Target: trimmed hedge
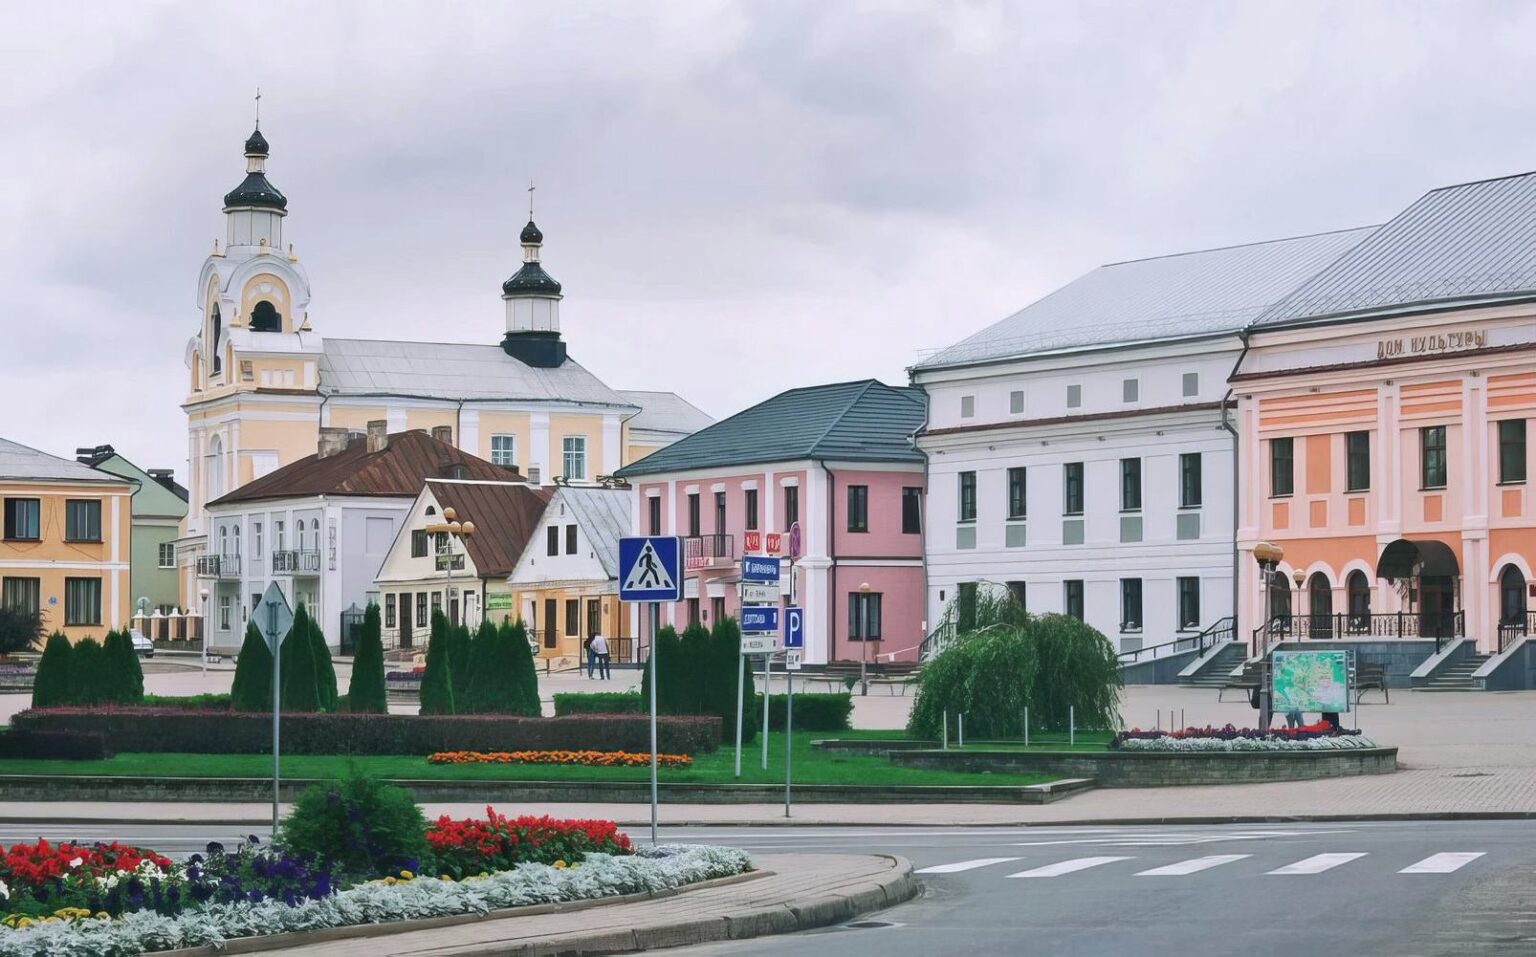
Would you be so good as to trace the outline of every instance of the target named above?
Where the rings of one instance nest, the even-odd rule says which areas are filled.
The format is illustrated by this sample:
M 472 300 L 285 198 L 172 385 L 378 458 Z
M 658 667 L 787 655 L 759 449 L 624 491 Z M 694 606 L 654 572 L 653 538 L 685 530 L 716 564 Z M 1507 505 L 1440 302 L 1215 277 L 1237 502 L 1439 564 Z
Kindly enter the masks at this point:
M 282 718 L 283 751 L 287 754 L 426 755 L 441 751 L 597 750 L 650 752 L 648 717 L 627 715 L 533 718 L 514 716 L 425 716 L 336 713 L 285 713 Z M 270 753 L 271 716 L 230 712 L 200 712 L 165 709 L 119 708 L 110 710 L 59 708 L 23 711 L 12 718 L 13 730 L 71 732 L 102 735 L 108 748 L 120 752 L 186 753 Z M 717 750 L 722 740 L 722 723 L 714 716 L 665 716 L 658 722 L 658 746 L 664 753 L 691 754 Z
M 846 693 L 795 693 L 795 729 L 805 731 L 842 731 L 851 729 L 852 696 Z M 556 716 L 592 714 L 648 713 L 648 695 L 642 694 L 612 692 L 608 693 L 561 693 L 553 696 Z M 786 696 L 774 693 L 769 700 L 770 730 L 783 730 L 786 711 Z M 762 697 L 759 693 L 756 697 L 756 706 L 748 709 L 754 711 L 761 706 Z M 734 708 L 730 720 L 734 724 Z
M 142 706 L 146 708 L 171 709 L 198 711 L 227 711 L 233 708 L 233 693 L 210 693 L 184 696 L 158 695 L 150 694 L 144 696 Z M 268 717 L 271 709 L 269 701 L 267 709 Z
M 0 758 L 9 759 L 80 760 L 102 760 L 113 756 L 102 734 L 70 731 L 27 731 L 13 730 L 0 734 Z

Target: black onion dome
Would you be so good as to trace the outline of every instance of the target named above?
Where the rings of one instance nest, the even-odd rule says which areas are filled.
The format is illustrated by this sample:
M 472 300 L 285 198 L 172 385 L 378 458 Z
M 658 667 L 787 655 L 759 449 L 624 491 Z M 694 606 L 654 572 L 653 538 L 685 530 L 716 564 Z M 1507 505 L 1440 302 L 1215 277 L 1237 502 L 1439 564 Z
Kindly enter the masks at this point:
M 258 127 L 245 142 L 244 147 L 244 152 L 248 155 L 254 154 L 264 156 L 269 155 L 269 144 Z
M 507 295 L 560 295 L 562 285 L 552 277 L 536 262 L 529 262 L 522 265 L 521 269 L 503 284 L 503 292 Z
M 224 207 L 264 207 L 285 210 L 287 203 L 286 197 L 269 182 L 262 172 L 250 172 L 238 187 L 224 196 Z
M 520 242 L 524 244 L 541 244 L 544 236 L 531 218 L 528 223 L 523 229 L 520 235 Z

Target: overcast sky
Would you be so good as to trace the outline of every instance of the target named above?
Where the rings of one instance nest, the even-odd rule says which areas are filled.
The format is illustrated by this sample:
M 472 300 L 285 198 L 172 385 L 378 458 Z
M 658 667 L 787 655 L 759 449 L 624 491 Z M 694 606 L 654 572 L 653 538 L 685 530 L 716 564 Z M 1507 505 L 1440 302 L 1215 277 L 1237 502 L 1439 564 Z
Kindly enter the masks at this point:
M 915 3 L 793 2 L 68 4 L 0 1 L 0 359 L 0 435 L 67 456 L 78 445 L 112 443 L 142 466 L 186 468 L 184 344 L 197 329 L 196 275 L 222 225 L 221 196 L 240 181 L 258 85 L 272 181 L 290 198 L 286 230 L 314 284 L 310 320 L 321 335 L 497 343 L 505 329 L 499 284 L 518 267 L 529 180 L 534 180 L 547 269 L 565 285 L 562 325 L 572 355 L 615 388 L 671 389 L 720 417 L 791 386 L 872 376 L 899 383 L 915 359 L 981 328 L 1103 262 L 1380 222 L 1433 186 L 1536 169 L 1536 5 L 1525 3 Z

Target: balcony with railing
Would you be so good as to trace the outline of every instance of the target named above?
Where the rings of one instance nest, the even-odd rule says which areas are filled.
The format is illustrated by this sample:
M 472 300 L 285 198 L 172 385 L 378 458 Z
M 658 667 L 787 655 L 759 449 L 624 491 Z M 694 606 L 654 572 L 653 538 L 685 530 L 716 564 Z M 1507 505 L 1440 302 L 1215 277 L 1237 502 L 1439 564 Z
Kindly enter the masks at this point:
M 734 566 L 738 558 L 734 536 L 729 534 L 713 534 L 686 537 L 684 541 L 684 561 L 686 571 L 728 568 Z
M 320 570 L 320 555 L 318 551 L 308 550 L 281 550 L 272 552 L 272 574 L 277 575 L 317 575 Z
M 209 555 L 199 556 L 196 561 L 196 573 L 199 578 L 205 578 L 227 580 L 240 578 L 241 558 L 237 553 L 227 555 Z
M 1454 612 L 1406 611 L 1391 613 L 1376 613 L 1278 616 L 1254 630 L 1252 648 L 1254 656 L 1264 655 L 1281 641 L 1307 640 L 1433 639 L 1438 652 L 1446 640 L 1465 637 L 1465 613 L 1459 610 Z

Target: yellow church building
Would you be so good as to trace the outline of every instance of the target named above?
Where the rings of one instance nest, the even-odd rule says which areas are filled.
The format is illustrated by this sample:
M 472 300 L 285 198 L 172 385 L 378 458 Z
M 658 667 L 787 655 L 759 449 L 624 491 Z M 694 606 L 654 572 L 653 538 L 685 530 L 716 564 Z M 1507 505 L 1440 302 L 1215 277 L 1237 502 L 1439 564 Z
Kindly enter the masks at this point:
M 482 459 L 517 468 L 533 486 L 594 484 L 623 466 L 710 423 L 710 418 L 671 392 L 617 392 L 568 355 L 560 324 L 561 286 L 541 265 L 542 234 L 531 218 L 520 234 L 522 263 L 500 289 L 506 327 L 498 339 L 468 344 L 323 337 L 312 323 L 310 279 L 284 234 L 289 200 L 266 178 L 270 144 L 258 128 L 245 142 L 245 180 L 224 197 L 225 236 L 205 259 L 196 286 L 201 325 L 186 345 L 189 513 L 177 546 L 183 607 L 198 607 L 198 558 L 208 553 L 208 503 L 254 479 L 315 452 L 322 428 L 364 433 L 370 421 L 386 420 L 388 433 L 423 429 Z

